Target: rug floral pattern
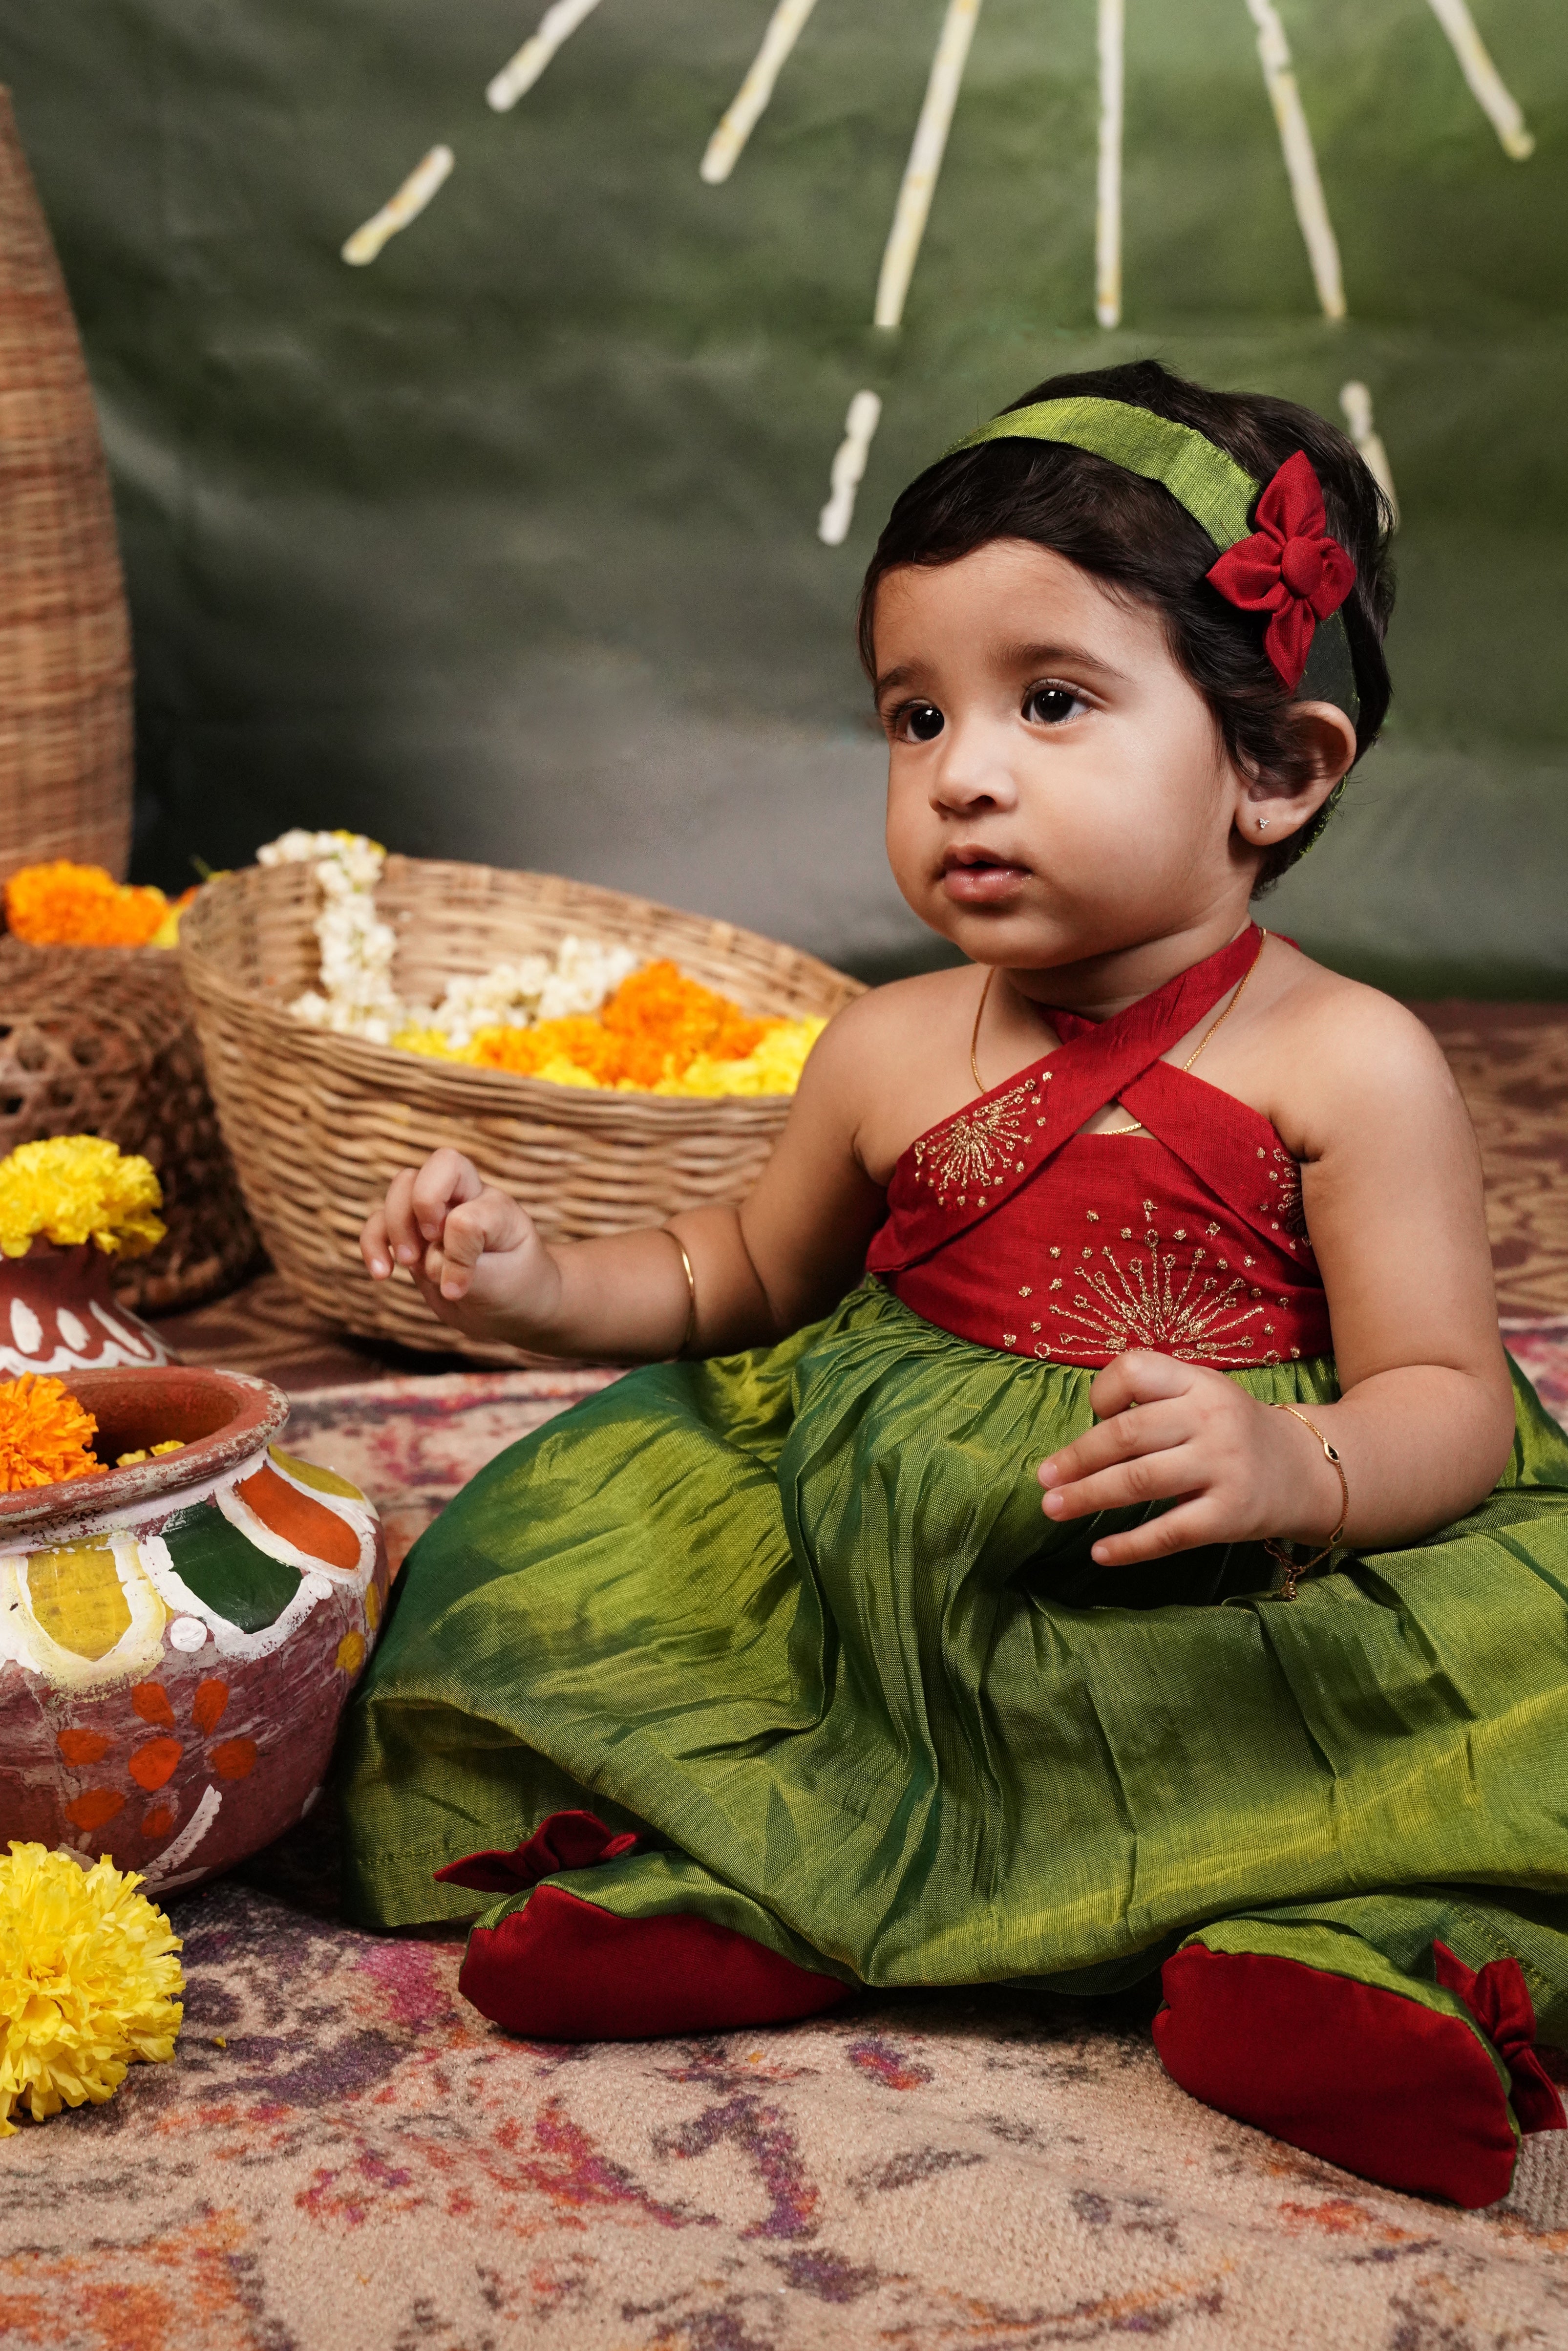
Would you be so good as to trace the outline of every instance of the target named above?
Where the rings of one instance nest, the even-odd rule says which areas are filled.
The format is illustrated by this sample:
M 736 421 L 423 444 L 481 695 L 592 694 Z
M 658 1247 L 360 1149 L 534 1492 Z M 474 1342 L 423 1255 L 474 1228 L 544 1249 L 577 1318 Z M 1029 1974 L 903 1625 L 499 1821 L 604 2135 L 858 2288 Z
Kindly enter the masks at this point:
M 515 2042 L 486 2026 L 456 1994 L 457 1944 L 354 1936 L 292 1896 L 232 1880 L 178 1904 L 192 1996 L 177 2064 L 134 2073 L 113 2103 L 18 2135 L 0 2159 L 0 2333 L 22 2351 L 399 2351 L 601 2346 L 641 2351 L 775 2351 L 881 2344 L 909 2351 L 1021 2350 L 1141 2338 L 1256 2351 L 1306 2343 L 1460 2351 L 1568 2340 L 1568 2204 L 1536 2141 L 1513 2202 L 1481 2217 L 1378 2191 L 1197 2105 L 1163 2077 L 1140 2013 L 1006 1996 L 906 1997 L 786 2031 L 655 2044 L 563 2048 Z

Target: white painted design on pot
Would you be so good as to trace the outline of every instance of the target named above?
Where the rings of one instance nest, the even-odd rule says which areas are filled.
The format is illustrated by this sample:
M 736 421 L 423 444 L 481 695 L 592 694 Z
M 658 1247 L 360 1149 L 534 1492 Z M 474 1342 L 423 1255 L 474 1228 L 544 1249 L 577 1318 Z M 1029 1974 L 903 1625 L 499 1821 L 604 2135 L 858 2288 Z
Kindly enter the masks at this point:
M 160 1363 L 167 1361 L 166 1352 L 150 1331 L 134 1329 L 129 1323 L 105 1309 L 95 1301 L 90 1310 L 108 1335 L 112 1346 L 123 1351 L 118 1355 L 107 1350 L 98 1361 L 104 1365 L 122 1361 L 141 1364 Z
M 222 1802 L 222 1791 L 214 1785 L 207 1786 L 185 1826 L 142 1873 L 147 1882 L 166 1892 L 187 1880 L 172 1875 L 193 1855 L 216 1820 Z M 199 1870 L 190 1873 L 193 1878 L 204 1874 Z

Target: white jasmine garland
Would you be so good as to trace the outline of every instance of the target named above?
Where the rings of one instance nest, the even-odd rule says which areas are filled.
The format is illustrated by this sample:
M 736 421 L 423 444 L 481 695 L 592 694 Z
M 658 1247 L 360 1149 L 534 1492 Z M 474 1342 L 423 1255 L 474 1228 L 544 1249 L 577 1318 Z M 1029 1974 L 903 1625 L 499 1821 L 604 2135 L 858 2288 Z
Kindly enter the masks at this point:
M 388 1045 L 404 1031 L 435 1032 L 455 1051 L 465 1048 L 478 1030 L 595 1013 L 643 959 L 630 949 L 569 935 L 553 956 L 534 952 L 476 976 L 455 976 L 434 1008 L 401 1000 L 391 977 L 397 935 L 376 914 L 375 894 L 387 852 L 363 836 L 295 828 L 256 852 L 260 864 L 307 863 L 313 865 L 322 904 L 314 926 L 320 955 L 319 984 L 296 998 L 289 1008 L 294 1016 L 318 1028 Z

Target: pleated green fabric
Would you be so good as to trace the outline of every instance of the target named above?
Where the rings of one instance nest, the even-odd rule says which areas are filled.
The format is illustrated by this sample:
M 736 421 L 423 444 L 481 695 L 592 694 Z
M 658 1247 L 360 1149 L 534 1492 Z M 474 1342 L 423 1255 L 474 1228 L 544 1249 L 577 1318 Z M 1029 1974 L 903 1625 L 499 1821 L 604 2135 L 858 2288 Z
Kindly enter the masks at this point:
M 1048 1980 L 1066 1990 L 1108 1990 L 1146 1972 L 1206 1921 L 1370 1896 L 1399 1904 L 1435 1886 L 1539 1921 L 1532 1983 L 1544 2022 L 1568 2030 L 1568 1447 L 1519 1374 L 1516 1447 L 1497 1492 L 1465 1521 L 1409 1549 L 1347 1562 L 1285 1603 L 1260 1545 L 1232 1545 L 1121 1573 L 1095 1567 L 1088 1550 L 1111 1520 L 1056 1528 L 1041 1516 L 1038 1460 L 1091 1424 L 1089 1371 L 1005 1356 L 936 1329 L 872 1282 L 828 1320 L 769 1351 L 632 1374 L 498 1458 L 450 1507 L 409 1556 L 396 1609 L 348 1720 L 341 1771 L 349 1900 L 372 1926 L 473 1917 L 476 1896 L 432 1884 L 433 1870 L 478 1847 L 511 1847 L 567 1804 L 644 1834 L 637 1855 L 553 1881 L 623 1915 L 696 1908 L 805 1964 L 876 1985 Z M 1312 1404 L 1337 1394 L 1330 1361 L 1230 1374 L 1258 1397 Z

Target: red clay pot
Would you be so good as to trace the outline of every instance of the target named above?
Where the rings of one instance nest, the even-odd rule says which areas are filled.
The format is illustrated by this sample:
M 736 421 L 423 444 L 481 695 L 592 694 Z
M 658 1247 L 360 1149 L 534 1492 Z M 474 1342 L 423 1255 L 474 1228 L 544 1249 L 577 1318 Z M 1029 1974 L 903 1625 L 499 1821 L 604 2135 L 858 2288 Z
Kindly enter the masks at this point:
M 94 1446 L 107 1460 L 174 1438 L 182 1450 L 93 1477 L 0 1496 L 0 1837 L 35 1840 L 141 1872 L 152 1891 L 192 1883 L 247 1856 L 302 1815 L 320 1791 L 340 1714 L 380 1629 L 388 1583 L 385 1550 L 375 1509 L 347 1479 L 297 1459 L 273 1443 L 287 1418 L 288 1400 L 267 1383 L 234 1373 L 169 1367 L 76 1374 L 68 1384 L 99 1425 Z
M 91 1242 L 59 1249 L 39 1235 L 21 1258 L 0 1255 L 0 1364 L 7 1377 L 28 1372 L 61 1376 L 79 1369 L 163 1365 L 171 1361 L 170 1352 L 148 1325 L 114 1300 L 111 1286 L 114 1259 Z

